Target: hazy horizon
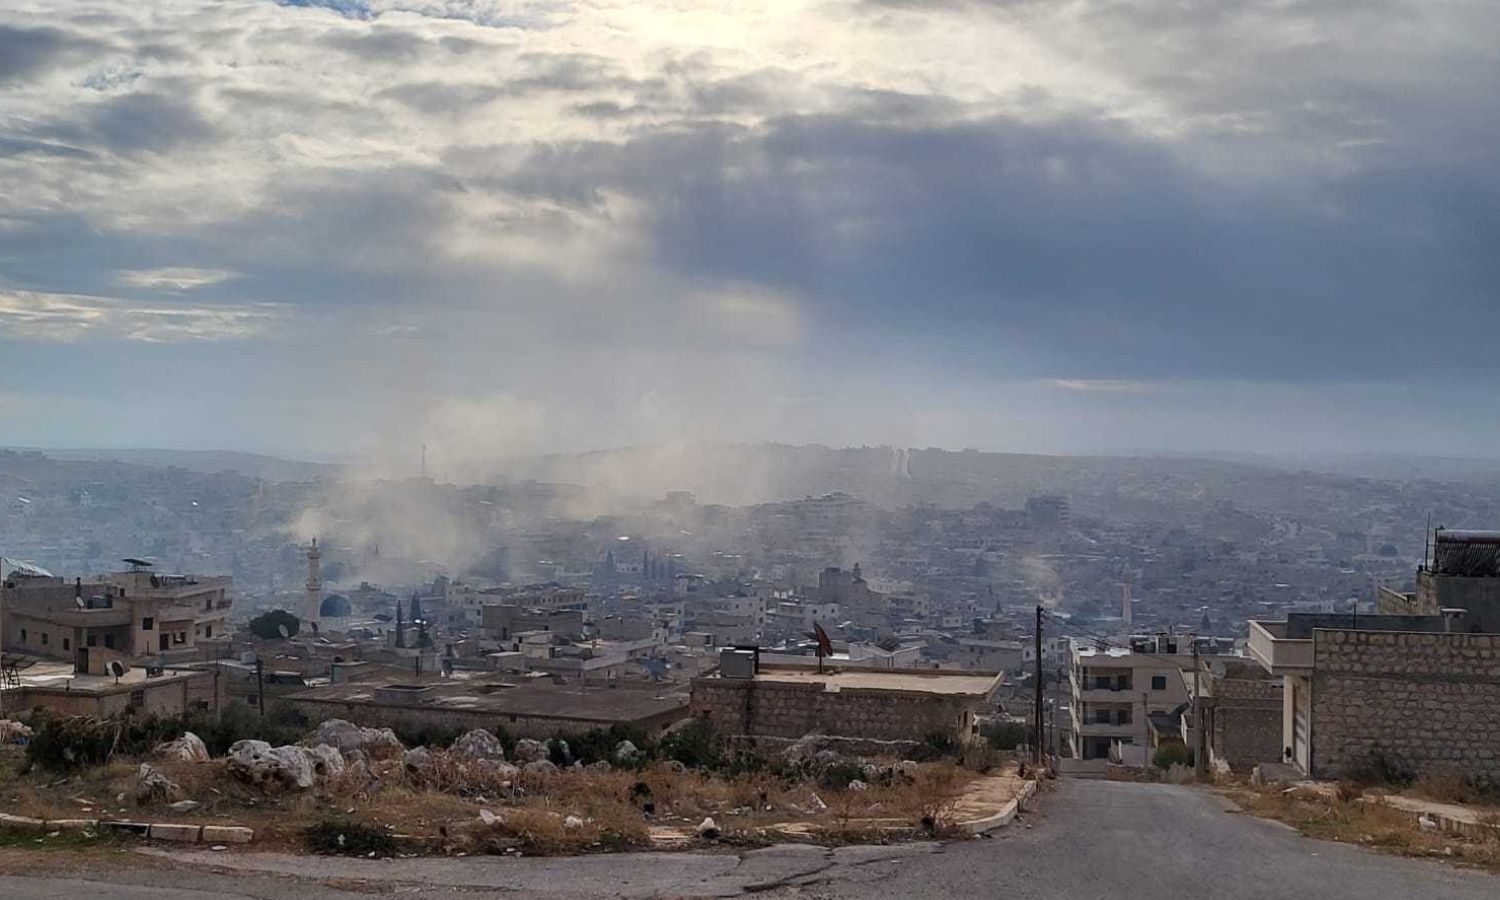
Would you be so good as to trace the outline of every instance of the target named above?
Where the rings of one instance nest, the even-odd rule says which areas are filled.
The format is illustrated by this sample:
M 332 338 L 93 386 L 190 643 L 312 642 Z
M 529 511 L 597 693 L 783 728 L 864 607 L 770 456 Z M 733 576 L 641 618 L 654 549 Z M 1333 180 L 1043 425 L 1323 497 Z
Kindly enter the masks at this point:
M 443 454 L 490 460 L 609 447 L 708 442 L 926 446 L 1056 454 L 1135 452 L 1490 456 L 1499 445 L 1495 234 L 1500 233 L 1498 17 L 1482 2 L 1222 5 L 850 0 L 689 4 L 538 0 L 162 0 L 18 1 L 0 11 L 0 411 L 7 444 L 225 449 L 301 458 L 355 457 L 404 469 L 426 444 Z

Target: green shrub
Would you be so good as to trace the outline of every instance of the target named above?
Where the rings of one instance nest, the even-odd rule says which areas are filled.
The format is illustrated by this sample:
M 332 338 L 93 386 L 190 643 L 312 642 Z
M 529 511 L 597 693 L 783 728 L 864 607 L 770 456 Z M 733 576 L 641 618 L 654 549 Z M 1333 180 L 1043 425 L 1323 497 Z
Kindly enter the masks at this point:
M 345 819 L 326 819 L 304 830 L 304 840 L 309 850 L 318 854 L 386 857 L 395 856 L 397 842 L 385 828 L 360 823 Z
M 1415 780 L 1417 775 L 1414 767 L 1396 753 L 1375 743 L 1363 759 L 1345 768 L 1344 777 L 1360 785 L 1368 786 L 1376 785 L 1408 786 Z
M 957 740 L 947 733 L 931 733 L 924 740 L 907 754 L 907 758 L 919 762 L 926 762 L 949 758 L 957 757 L 962 749 Z
M 1160 746 L 1153 755 L 1152 760 L 1153 765 L 1161 769 L 1167 769 L 1174 765 L 1189 765 L 1191 761 L 1191 755 L 1185 745 L 1178 743 L 1168 743 Z
M 679 762 L 691 768 L 710 770 L 717 768 L 723 761 L 723 748 L 711 724 L 705 719 L 694 719 L 663 737 L 658 746 L 658 754 L 660 758 Z
M 283 637 L 281 633 L 283 627 L 287 633 L 284 637 L 293 637 L 300 631 L 301 620 L 296 616 L 284 610 L 277 609 L 268 611 L 250 620 L 247 627 L 250 632 L 263 640 L 277 640 Z
M 1001 721 L 988 723 L 982 727 L 981 734 L 994 749 L 1006 751 L 1013 751 L 1020 745 L 1028 743 L 1030 736 L 1030 730 L 1026 725 L 1016 722 Z

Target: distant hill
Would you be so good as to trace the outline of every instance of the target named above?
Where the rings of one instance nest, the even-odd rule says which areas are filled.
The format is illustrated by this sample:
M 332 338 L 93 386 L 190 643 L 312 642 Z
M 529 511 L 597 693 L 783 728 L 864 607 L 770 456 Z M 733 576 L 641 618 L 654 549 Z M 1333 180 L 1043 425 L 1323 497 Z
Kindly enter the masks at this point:
M 59 461 L 106 461 L 158 467 L 175 467 L 202 473 L 234 472 L 249 477 L 281 482 L 304 482 L 337 476 L 344 466 L 336 464 L 290 460 L 267 455 L 216 450 L 200 451 L 143 448 L 131 449 L 76 449 L 15 447 L 6 449 L 35 452 Z

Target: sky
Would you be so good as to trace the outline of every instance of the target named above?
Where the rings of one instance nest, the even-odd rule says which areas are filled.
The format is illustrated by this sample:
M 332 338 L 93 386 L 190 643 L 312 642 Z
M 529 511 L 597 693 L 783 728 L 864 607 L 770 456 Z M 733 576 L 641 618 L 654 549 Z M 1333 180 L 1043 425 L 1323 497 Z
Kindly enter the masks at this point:
M 47 446 L 216 448 L 415 463 L 421 444 L 481 456 L 704 440 L 758 440 L 1060 452 L 1136 450 L 1497 455 L 1500 322 L 1500 19 L 1483 0 L 734 0 L 204 0 L 7 0 L 0 20 L 0 443 Z

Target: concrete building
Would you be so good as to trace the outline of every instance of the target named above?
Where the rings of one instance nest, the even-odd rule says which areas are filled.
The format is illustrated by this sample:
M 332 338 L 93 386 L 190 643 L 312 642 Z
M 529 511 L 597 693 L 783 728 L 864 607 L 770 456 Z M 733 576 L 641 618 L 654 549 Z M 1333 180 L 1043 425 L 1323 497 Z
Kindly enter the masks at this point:
M 1415 592 L 1404 593 L 1382 588 L 1377 599 L 1377 612 L 1386 615 L 1440 615 L 1444 609 L 1463 610 L 1468 629 L 1477 633 L 1500 633 L 1500 531 L 1461 531 L 1438 528 L 1433 533 L 1431 559 L 1418 569 Z
M 566 608 L 551 608 L 506 603 L 483 606 L 482 611 L 482 626 L 486 635 L 501 641 L 514 641 L 519 634 L 533 632 L 545 632 L 567 640 L 582 640 L 585 635 L 585 615 L 582 610 Z
M 991 712 L 1003 676 L 922 669 L 875 669 L 852 665 L 826 666 L 822 673 L 815 665 L 760 665 L 741 651 L 726 651 L 723 660 L 739 655 L 730 666 L 721 661 L 719 673 L 692 679 L 692 715 L 710 721 L 718 733 L 774 746 L 816 733 L 855 742 L 919 742 L 935 734 L 961 741 L 974 740 L 978 733 L 977 717 Z
M 159 575 L 148 570 L 145 564 L 136 564 L 131 571 L 97 576 L 89 580 L 75 579 L 71 584 L 58 577 L 38 577 L 12 573 L 0 586 L 0 610 L 4 647 L 30 655 L 70 661 L 80 674 L 102 674 L 111 659 L 185 661 L 196 657 L 199 643 L 227 637 L 231 579 L 226 576 Z
M 1181 673 L 1192 668 L 1192 635 L 1165 635 L 1131 638 L 1129 648 L 1074 646 L 1069 672 L 1071 695 L 1069 711 L 1072 755 L 1080 760 L 1120 758 L 1137 765 L 1144 764 L 1151 744 L 1151 717 L 1179 715 L 1191 697 Z
M 659 685 L 617 683 L 607 688 L 578 683 L 559 685 L 542 678 L 518 682 L 499 680 L 458 680 L 399 682 L 374 681 L 329 685 L 286 695 L 280 702 L 315 721 L 339 717 L 361 725 L 415 728 L 431 727 L 503 729 L 513 736 L 543 739 L 559 733 L 573 734 L 618 724 L 637 728 L 654 735 L 687 715 L 688 696 Z
M 1432 616 L 1289 615 L 1285 621 L 1251 621 L 1248 653 L 1271 674 L 1283 679 L 1282 758 L 1309 777 L 1332 778 L 1377 764 L 1417 774 L 1434 773 L 1456 774 L 1485 784 L 1500 784 L 1500 673 L 1500 635 L 1474 633 L 1463 612 Z
M 1209 765 L 1222 764 L 1237 772 L 1248 771 L 1258 764 L 1280 762 L 1282 757 L 1283 683 L 1250 657 L 1211 656 L 1200 658 L 1199 683 L 1204 718 L 1205 746 Z M 1183 673 L 1190 681 L 1191 673 Z
M 42 661 L 19 671 L 15 681 L 0 679 L 0 714 L 11 716 L 43 709 L 60 715 L 97 717 L 127 716 L 143 718 L 180 716 L 189 712 L 214 710 L 221 707 L 225 699 L 224 680 L 217 671 L 170 668 L 162 670 L 130 668 L 120 676 L 79 673 L 70 663 Z

